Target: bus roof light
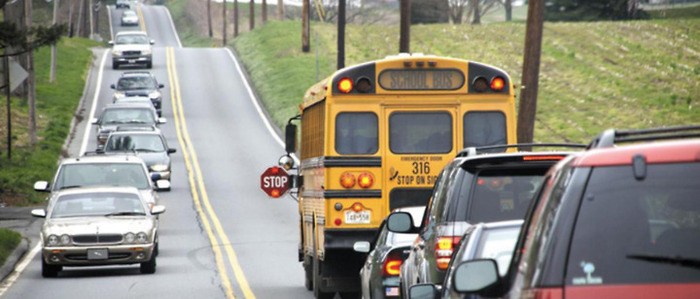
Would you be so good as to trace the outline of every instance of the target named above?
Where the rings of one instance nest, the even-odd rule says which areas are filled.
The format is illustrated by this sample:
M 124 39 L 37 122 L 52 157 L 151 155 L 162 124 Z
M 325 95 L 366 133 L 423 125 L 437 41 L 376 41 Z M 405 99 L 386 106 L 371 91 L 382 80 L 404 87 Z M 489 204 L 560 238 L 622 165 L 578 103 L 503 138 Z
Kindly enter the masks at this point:
M 356 86 L 357 91 L 361 93 L 366 93 L 370 92 L 372 88 L 372 84 L 369 78 L 363 77 L 359 79 L 358 80 Z
M 428 63 L 429 66 L 431 67 L 435 67 L 437 63 L 436 61 L 429 60 Z
M 488 88 L 488 81 L 483 77 L 479 77 L 475 78 L 472 84 L 475 91 L 479 92 L 483 92 L 487 90 Z
M 350 78 L 346 77 L 344 78 L 342 78 L 338 83 L 338 88 L 340 92 L 344 93 L 348 93 L 352 91 L 353 87 L 353 82 Z
M 425 63 L 424 61 L 416 61 L 416 66 L 419 67 L 423 67 Z
M 505 80 L 501 77 L 495 77 L 491 80 L 491 84 L 490 86 L 493 91 L 502 91 L 505 87 Z
M 404 61 L 404 67 L 410 67 L 412 66 L 412 62 L 410 61 Z

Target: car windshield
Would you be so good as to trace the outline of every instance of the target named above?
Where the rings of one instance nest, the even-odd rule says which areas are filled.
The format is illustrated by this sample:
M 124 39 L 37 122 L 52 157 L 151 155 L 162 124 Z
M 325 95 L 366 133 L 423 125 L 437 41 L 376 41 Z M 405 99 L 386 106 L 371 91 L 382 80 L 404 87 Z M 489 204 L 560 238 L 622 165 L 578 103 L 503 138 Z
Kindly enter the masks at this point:
M 505 275 L 508 269 L 517 240 L 521 227 L 517 226 L 515 227 L 508 227 L 488 229 L 483 232 L 480 239 L 476 254 L 474 258 L 487 258 L 496 260 L 499 272 L 501 276 Z
M 156 89 L 156 84 L 155 80 L 151 77 L 147 76 L 135 76 L 131 77 L 124 77 L 119 79 L 117 85 L 116 89 L 120 91 L 133 90 Z
M 148 176 L 142 164 L 138 163 L 77 163 L 73 164 L 65 164 L 60 168 L 53 187 L 54 191 L 72 187 L 93 186 L 129 186 L 141 189 L 151 188 L 151 184 Z
M 104 149 L 106 152 L 119 151 L 133 151 L 156 152 L 161 152 L 165 151 L 165 145 L 160 135 L 154 134 L 135 134 L 131 135 L 123 134 L 113 134 L 108 139 Z
M 465 174 L 459 193 L 459 200 L 454 201 L 457 206 L 450 218 L 454 217 L 454 221 L 465 221 L 470 223 L 489 222 L 523 219 L 534 194 L 539 187 L 548 168 L 532 168 L 485 170 L 480 171 L 474 176 Z
M 146 36 L 142 34 L 125 34 L 121 35 L 117 35 L 115 43 L 118 44 L 138 44 L 145 45 L 149 44 L 149 40 L 148 40 L 147 36 Z
M 146 215 L 146 211 L 141 200 L 136 194 L 130 193 L 108 192 L 87 192 L 89 193 L 70 194 L 64 195 L 57 198 L 54 204 L 49 218 L 63 218 L 74 217 L 97 216 L 120 215 Z
M 120 108 L 118 109 L 108 109 L 104 110 L 101 120 L 101 124 L 137 124 L 154 125 L 156 121 L 155 116 L 153 112 L 147 108 Z
M 646 164 L 646 176 L 637 180 L 632 166 L 599 167 L 592 170 L 579 210 L 572 237 L 565 283 L 572 285 L 633 284 L 668 283 L 699 283 L 700 247 L 700 186 L 694 178 L 700 173 L 700 163 L 681 163 L 677 164 Z

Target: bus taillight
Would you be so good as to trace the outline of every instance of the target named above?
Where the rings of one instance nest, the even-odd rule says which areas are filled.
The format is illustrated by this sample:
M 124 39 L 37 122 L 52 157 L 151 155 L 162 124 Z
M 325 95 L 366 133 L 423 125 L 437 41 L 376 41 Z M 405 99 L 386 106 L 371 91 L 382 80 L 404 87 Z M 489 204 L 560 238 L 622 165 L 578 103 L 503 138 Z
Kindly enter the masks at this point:
M 353 87 L 353 82 L 350 78 L 346 77 L 344 78 L 342 78 L 338 83 L 338 90 L 343 93 L 348 93 L 352 91 Z
M 341 186 L 348 189 L 354 187 L 355 183 L 355 176 L 352 174 L 347 172 L 343 174 L 340 179 Z
M 493 91 L 501 91 L 504 89 L 505 85 L 505 80 L 501 77 L 494 77 L 491 81 L 491 82 L 490 86 Z
M 373 184 L 373 178 L 372 174 L 366 172 L 361 174 L 358 177 L 358 185 L 362 188 L 366 188 L 364 189 L 371 187 Z

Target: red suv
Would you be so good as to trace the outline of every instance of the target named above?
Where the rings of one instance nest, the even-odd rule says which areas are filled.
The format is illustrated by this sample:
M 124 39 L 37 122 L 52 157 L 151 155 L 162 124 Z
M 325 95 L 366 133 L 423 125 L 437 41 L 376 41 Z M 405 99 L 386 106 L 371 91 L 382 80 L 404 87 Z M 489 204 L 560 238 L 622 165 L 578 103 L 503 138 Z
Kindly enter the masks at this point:
M 458 266 L 454 276 L 455 289 L 464 293 L 478 294 L 483 296 L 543 298 L 696 298 L 700 292 L 700 138 L 647 143 L 614 147 L 617 143 L 700 137 L 700 126 L 629 131 L 608 130 L 593 140 L 587 151 L 564 159 L 549 171 L 528 215 L 508 273 L 505 277 L 499 276 L 495 260 L 486 259 L 466 262 Z

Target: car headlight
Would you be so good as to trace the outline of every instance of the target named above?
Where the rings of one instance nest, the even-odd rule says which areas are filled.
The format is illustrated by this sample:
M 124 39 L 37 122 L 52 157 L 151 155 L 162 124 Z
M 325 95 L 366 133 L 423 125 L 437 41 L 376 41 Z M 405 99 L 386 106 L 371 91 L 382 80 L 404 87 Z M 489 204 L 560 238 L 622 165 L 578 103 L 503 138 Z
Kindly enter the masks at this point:
M 146 233 L 142 232 L 139 232 L 136 236 L 136 241 L 139 243 L 147 243 L 147 241 L 148 237 Z
M 121 92 L 115 92 L 114 94 L 114 98 L 119 99 L 124 98 L 125 96 L 125 94 Z
M 152 50 L 150 49 L 145 49 L 140 52 L 144 55 L 150 55 L 152 54 Z
M 162 164 L 158 164 L 150 166 L 151 171 L 158 172 L 168 171 L 169 170 L 169 166 Z
M 161 96 L 160 92 L 156 91 L 149 93 L 149 98 L 154 99 L 160 98 Z
M 122 51 L 120 50 L 113 50 L 112 53 L 113 56 L 120 56 L 122 55 Z
M 59 244 L 59 237 L 56 235 L 52 235 L 54 234 L 50 235 L 49 235 L 47 239 L 47 242 L 49 246 L 55 246 Z
M 60 236 L 60 244 L 65 246 L 70 244 L 71 240 L 70 236 L 66 234 L 64 234 Z
M 126 243 L 134 243 L 136 237 L 133 233 L 129 232 L 130 233 L 125 234 L 124 239 Z

